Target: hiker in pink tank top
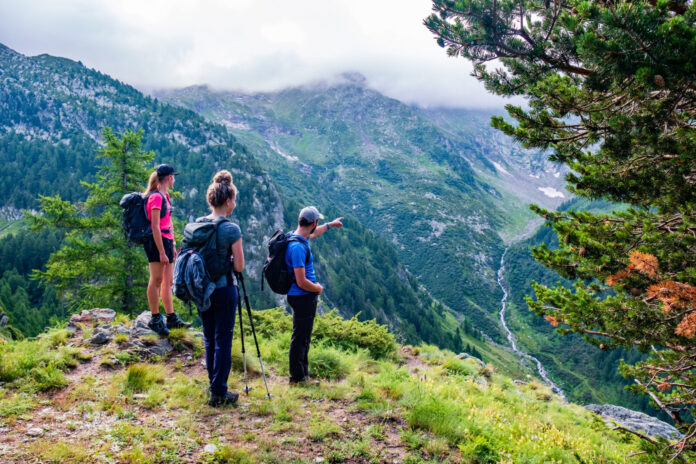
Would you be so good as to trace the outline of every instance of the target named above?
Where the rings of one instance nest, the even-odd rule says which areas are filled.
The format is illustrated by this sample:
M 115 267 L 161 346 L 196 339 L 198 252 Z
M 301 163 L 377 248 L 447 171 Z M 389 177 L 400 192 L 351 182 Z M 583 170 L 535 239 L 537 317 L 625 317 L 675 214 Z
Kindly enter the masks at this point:
M 144 242 L 144 248 L 148 258 L 150 275 L 147 291 L 148 304 L 152 315 L 148 325 L 152 330 L 161 335 L 168 335 L 170 328 L 187 327 L 191 324 L 186 323 L 174 312 L 172 290 L 174 263 L 177 255 L 171 216 L 172 211 L 169 194 L 169 189 L 173 187 L 177 173 L 172 166 L 161 164 L 150 176 L 147 190 L 145 194 L 147 199 L 146 210 L 152 233 Z M 166 314 L 166 323 L 159 312 L 159 304 L 160 298 Z

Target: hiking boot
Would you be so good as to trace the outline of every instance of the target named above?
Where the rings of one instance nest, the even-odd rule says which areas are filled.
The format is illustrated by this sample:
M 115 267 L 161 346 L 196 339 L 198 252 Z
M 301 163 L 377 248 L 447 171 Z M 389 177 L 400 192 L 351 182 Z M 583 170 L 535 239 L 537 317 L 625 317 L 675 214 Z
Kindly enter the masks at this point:
M 149 323 L 148 322 L 148 327 L 153 331 L 159 335 L 163 335 L 165 336 L 169 335 L 169 330 L 166 325 L 160 313 L 156 314 L 153 314 Z
M 228 392 L 224 395 L 217 395 L 211 394 L 208 402 L 208 406 L 215 407 L 227 405 L 233 405 L 237 403 L 239 396 L 239 394 L 235 392 Z
M 169 329 L 178 328 L 189 328 L 193 324 L 183 321 L 177 313 L 173 311 L 173 313 L 167 315 L 166 327 Z
M 304 377 L 303 379 L 297 380 L 291 378 L 288 383 L 292 386 L 312 387 L 316 387 L 320 386 L 320 381 L 309 377 Z

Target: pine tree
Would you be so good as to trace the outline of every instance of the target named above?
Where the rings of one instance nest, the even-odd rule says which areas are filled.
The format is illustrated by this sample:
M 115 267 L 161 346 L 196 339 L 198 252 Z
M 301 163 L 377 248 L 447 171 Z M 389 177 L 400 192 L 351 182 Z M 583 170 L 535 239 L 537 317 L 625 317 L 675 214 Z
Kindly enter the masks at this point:
M 80 182 L 89 193 L 85 203 L 72 203 L 63 200 L 58 196 L 40 196 L 41 214 L 29 214 L 33 231 L 49 227 L 67 230 L 64 247 L 50 255 L 45 271 L 35 271 L 33 276 L 53 285 L 76 308 L 109 307 L 121 312 L 132 314 L 135 308 L 147 308 L 145 293 L 148 276 L 146 260 L 141 248 L 127 241 L 121 223 L 122 210 L 118 203 L 124 194 L 134 191 L 142 191 L 149 172 L 147 166 L 154 160 L 154 152 L 144 153 L 141 147 L 142 131 L 136 132 L 127 130 L 120 138 L 108 128 L 103 129 L 104 147 L 98 153 L 98 158 L 104 161 L 93 183 Z
M 564 333 L 574 330 L 602 349 L 621 347 L 651 353 L 648 359 L 633 365 L 622 365 L 621 372 L 635 381 L 633 389 L 650 395 L 655 404 L 669 414 L 686 437 L 669 448 L 673 459 L 696 449 L 696 342 L 696 105 L 696 7 L 693 2 L 674 0 L 605 1 L 569 0 L 434 0 L 434 13 L 424 21 L 450 56 L 460 56 L 474 62 L 473 75 L 499 96 L 525 96 L 528 106 L 505 106 L 514 123 L 497 116 L 491 124 L 529 147 L 551 151 L 550 159 L 566 164 L 571 170 L 566 178 L 572 192 L 584 198 L 603 199 L 628 205 L 609 215 L 575 211 L 555 212 L 533 207 L 558 234 L 559 248 L 552 250 L 543 246 L 534 250 L 534 258 L 574 282 L 574 288 L 533 285 L 537 299 L 528 298 L 530 308 Z

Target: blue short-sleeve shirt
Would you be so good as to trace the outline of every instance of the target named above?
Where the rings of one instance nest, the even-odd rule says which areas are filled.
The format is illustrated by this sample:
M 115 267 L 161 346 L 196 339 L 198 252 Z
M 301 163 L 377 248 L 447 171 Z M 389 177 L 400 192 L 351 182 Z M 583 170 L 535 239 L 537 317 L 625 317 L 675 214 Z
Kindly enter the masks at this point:
M 316 278 L 313 266 L 313 260 L 310 245 L 306 239 L 296 234 L 289 234 L 298 240 L 289 242 L 287 248 L 285 257 L 286 263 L 291 274 L 294 275 L 294 269 L 304 267 L 306 279 L 316 284 Z M 301 289 L 294 281 L 287 295 L 293 296 L 311 294 L 312 292 Z M 309 258 L 307 261 L 307 253 L 309 253 Z

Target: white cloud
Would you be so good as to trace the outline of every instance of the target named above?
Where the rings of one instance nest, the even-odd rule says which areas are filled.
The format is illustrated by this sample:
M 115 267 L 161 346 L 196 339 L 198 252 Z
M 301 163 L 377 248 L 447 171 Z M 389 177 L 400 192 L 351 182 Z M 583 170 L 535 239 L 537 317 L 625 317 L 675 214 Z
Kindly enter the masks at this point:
M 538 187 L 538 190 L 542 191 L 547 197 L 552 198 L 565 198 L 565 196 L 563 193 L 552 187 Z
M 18 2 L 2 0 L 0 4 L 0 42 L 28 55 L 44 53 L 72 58 L 141 88 L 176 87 L 206 83 L 215 87 L 256 91 L 273 90 L 329 77 L 347 71 L 364 73 L 371 85 L 386 94 L 407 102 L 428 105 L 480 107 L 501 106 L 504 100 L 491 95 L 470 75 L 471 65 L 463 59 L 447 57 L 421 22 L 430 13 L 430 0 L 296 0 L 292 2 L 269 0 L 63 0 L 25 0 Z

